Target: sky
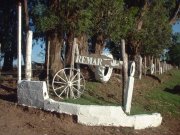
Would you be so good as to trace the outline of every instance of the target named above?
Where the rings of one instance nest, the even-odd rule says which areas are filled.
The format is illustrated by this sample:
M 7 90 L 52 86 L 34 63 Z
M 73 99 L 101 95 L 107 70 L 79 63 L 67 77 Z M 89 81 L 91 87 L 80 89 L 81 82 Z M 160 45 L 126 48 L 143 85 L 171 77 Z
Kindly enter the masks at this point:
M 32 61 L 40 63 L 44 63 L 45 59 L 46 58 L 42 55 L 45 54 L 45 43 L 40 41 L 37 42 L 34 42 L 32 49 Z
M 179 22 L 174 25 L 173 24 L 172 30 L 173 28 L 173 32 L 180 32 L 180 20 Z

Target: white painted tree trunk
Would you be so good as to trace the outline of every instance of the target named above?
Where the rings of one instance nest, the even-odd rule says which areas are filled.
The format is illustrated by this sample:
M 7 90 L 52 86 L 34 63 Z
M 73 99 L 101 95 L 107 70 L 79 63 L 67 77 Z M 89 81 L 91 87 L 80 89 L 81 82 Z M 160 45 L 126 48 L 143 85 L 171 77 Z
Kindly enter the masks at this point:
M 147 60 L 145 55 L 144 60 L 144 74 L 146 77 L 147 67 Z
M 21 34 L 22 36 L 21 27 L 21 23 L 22 19 L 21 18 L 22 11 L 21 8 L 22 10 L 21 4 L 19 1 L 18 6 L 18 35 L 17 33 L 18 37 L 18 50 L 17 48 L 18 53 L 17 51 L 18 57 L 17 61 L 18 73 L 18 83 L 22 82 L 21 81 L 21 43 L 22 39 Z
M 131 106 L 133 92 L 134 84 L 134 80 L 135 66 L 135 62 L 132 62 L 130 70 L 130 76 L 128 78 L 128 82 L 126 92 L 127 90 L 126 95 L 125 110 L 126 113 L 130 114 Z
M 122 52 L 123 65 L 122 72 L 122 103 L 123 107 L 125 107 L 126 97 L 127 84 L 128 78 L 128 57 L 125 50 L 125 41 L 123 38 L 121 41 L 121 46 L 122 50 L 121 48 Z
M 156 76 L 157 70 L 157 59 L 155 57 L 154 62 L 154 73 Z
M 25 68 L 26 66 L 25 70 L 25 74 L 26 80 L 30 81 L 32 76 L 32 67 L 31 60 L 32 48 L 32 44 L 33 32 L 32 31 L 28 31 L 27 36 L 27 41 L 26 46 L 27 44 L 26 49 L 26 63 Z
M 154 68 L 153 57 L 152 58 L 150 64 L 151 62 L 150 66 L 151 65 L 150 69 L 150 73 L 151 75 L 154 74 Z
M 139 54 L 139 78 L 141 81 L 142 75 L 142 58 Z
M 158 67 L 159 75 L 162 74 L 161 71 L 161 63 L 159 58 L 158 61 Z

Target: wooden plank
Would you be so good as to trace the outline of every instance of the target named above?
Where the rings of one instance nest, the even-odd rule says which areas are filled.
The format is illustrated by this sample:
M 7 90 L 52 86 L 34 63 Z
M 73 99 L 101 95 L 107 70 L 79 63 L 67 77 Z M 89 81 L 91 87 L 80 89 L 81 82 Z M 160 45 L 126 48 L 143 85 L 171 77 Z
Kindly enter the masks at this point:
M 122 67 L 123 61 L 122 61 L 111 59 L 108 57 L 100 55 L 92 55 L 86 56 L 82 55 L 78 55 L 77 57 L 76 55 L 75 62 L 75 63 L 82 64 L 91 65 L 98 66 L 102 66 L 116 68 L 121 69 Z

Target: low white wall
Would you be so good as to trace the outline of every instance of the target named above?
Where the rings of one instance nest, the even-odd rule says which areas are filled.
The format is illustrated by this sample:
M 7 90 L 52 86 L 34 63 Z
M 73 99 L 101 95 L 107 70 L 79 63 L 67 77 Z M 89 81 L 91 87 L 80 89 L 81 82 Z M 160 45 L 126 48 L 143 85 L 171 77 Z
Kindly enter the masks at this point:
M 43 108 L 44 110 L 53 111 L 60 113 L 63 113 L 71 115 L 77 115 L 78 120 L 77 122 L 85 125 L 94 126 L 116 126 L 129 127 L 133 127 L 136 129 L 142 129 L 152 127 L 156 127 L 160 125 L 162 121 L 162 117 L 159 113 L 155 113 L 151 115 L 145 115 L 147 114 L 139 115 L 135 115 L 129 116 L 124 113 L 121 106 L 109 106 L 87 105 L 81 105 L 62 102 L 54 101 L 55 100 L 49 98 L 47 91 L 46 84 L 45 82 L 35 81 L 22 81 L 18 86 L 18 103 L 22 105 L 35 107 L 39 108 Z
M 151 115 L 144 114 L 142 115 L 135 115 L 129 116 L 124 113 L 121 106 L 109 106 L 89 105 L 82 105 L 67 103 L 55 101 L 51 99 L 46 99 L 44 103 L 44 109 L 50 111 L 54 111 L 56 112 L 63 113 L 71 115 L 77 115 L 78 120 L 78 124 L 79 123 L 90 126 L 117 126 L 128 127 L 133 127 L 136 129 L 144 129 L 150 127 L 156 127 L 160 125 L 162 121 L 162 118 L 160 114 L 159 113 L 155 113 Z

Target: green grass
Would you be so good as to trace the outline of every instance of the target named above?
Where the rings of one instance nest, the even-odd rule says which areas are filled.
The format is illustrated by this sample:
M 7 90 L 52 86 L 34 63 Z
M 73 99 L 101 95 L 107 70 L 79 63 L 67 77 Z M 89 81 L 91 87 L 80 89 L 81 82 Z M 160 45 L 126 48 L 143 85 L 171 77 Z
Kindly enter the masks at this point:
M 74 104 L 89 105 L 108 105 L 106 106 L 113 105 L 118 105 L 116 104 L 111 102 L 105 101 L 101 99 L 99 99 L 96 97 L 90 96 L 86 94 L 83 94 L 85 95 L 81 95 L 83 96 L 79 98 L 74 100 L 75 99 L 67 99 L 63 102 L 74 103 Z
M 147 92 L 144 93 L 144 97 L 145 96 L 143 100 L 147 100 L 145 101 L 139 101 L 133 105 L 132 110 L 132 114 L 152 112 L 159 112 L 162 114 L 167 114 L 175 116 L 180 117 L 180 95 L 171 93 L 164 90 L 168 90 L 173 91 L 175 86 L 180 86 L 180 71 L 178 70 L 173 70 L 170 72 L 171 76 L 171 77 L 160 85 Z M 142 100 L 141 97 L 140 100 Z
M 100 97 L 99 98 L 96 94 L 96 90 L 98 87 L 99 83 L 97 82 L 86 82 L 86 89 L 82 96 L 80 98 L 73 100 L 75 99 L 67 99 L 63 102 L 75 103 L 73 104 L 89 105 L 108 105 L 106 106 L 112 105 L 117 106 L 118 104 L 111 102 L 105 100 Z

